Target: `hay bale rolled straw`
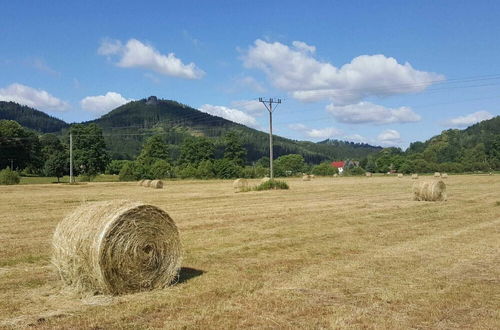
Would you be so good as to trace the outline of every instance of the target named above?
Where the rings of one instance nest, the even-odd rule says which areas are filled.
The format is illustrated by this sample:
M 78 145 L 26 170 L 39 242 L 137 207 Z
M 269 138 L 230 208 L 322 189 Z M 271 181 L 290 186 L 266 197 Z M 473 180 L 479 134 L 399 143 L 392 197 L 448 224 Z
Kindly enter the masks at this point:
M 246 179 L 240 178 L 238 179 L 236 179 L 233 183 L 233 188 L 236 189 L 240 189 L 238 190 L 244 189 L 248 187 L 248 181 Z
M 150 182 L 149 187 L 156 189 L 162 189 L 163 187 L 163 181 L 161 180 L 154 180 Z
M 71 213 L 58 224 L 53 236 L 53 263 L 58 269 L 61 277 L 65 283 L 76 288 L 79 292 L 84 292 L 116 295 L 165 287 L 178 277 L 178 273 L 181 263 L 181 245 L 178 230 L 174 222 L 167 213 L 157 207 L 127 200 L 115 200 L 84 204 Z
M 396 176 L 399 178 L 403 178 L 404 175 L 401 173 L 400 173 Z
M 366 172 L 365 175 L 367 177 L 372 177 L 372 173 L 370 172 Z
M 311 179 L 309 175 L 305 174 L 302 176 L 302 181 L 310 181 Z
M 270 179 L 270 178 L 266 176 L 267 177 L 262 178 L 260 182 L 261 183 L 265 183 L 271 180 Z
M 435 172 L 434 175 L 434 177 L 438 178 L 442 176 L 441 175 L 440 172 Z
M 143 186 L 143 182 L 146 180 L 143 179 L 139 181 L 138 181 L 137 185 L 139 186 Z
M 147 180 L 143 180 L 142 185 L 144 187 L 149 187 L 151 183 L 151 180 L 145 179 Z
M 414 179 L 418 179 L 418 174 L 412 174 L 411 178 Z
M 415 182 L 413 186 L 414 200 L 421 201 L 446 201 L 447 197 L 446 190 L 446 186 L 443 181 L 439 180 L 440 181 L 429 181 Z
M 446 173 L 442 173 L 441 176 L 441 178 L 445 179 L 448 178 L 448 174 Z

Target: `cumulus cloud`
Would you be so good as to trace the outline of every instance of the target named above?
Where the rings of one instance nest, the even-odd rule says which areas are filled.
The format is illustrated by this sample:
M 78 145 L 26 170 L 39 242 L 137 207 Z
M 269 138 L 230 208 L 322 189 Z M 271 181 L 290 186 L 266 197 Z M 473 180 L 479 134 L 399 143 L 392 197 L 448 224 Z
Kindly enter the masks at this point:
M 134 100 L 124 98 L 121 94 L 113 92 L 107 92 L 105 95 L 89 96 L 86 97 L 80 101 L 81 107 L 85 110 L 96 113 L 101 114 L 106 113 L 120 106 Z
M 223 106 L 218 106 L 207 104 L 203 104 L 199 109 L 200 111 L 216 116 L 224 118 L 228 120 L 248 126 L 255 127 L 259 126 L 255 118 L 249 115 L 244 112 L 237 109 L 234 109 Z
M 444 76 L 434 73 L 416 70 L 409 63 L 399 64 L 396 59 L 382 55 L 362 55 L 355 58 L 350 62 L 338 68 L 327 62 L 322 62 L 313 57 L 316 48 L 299 41 L 294 41 L 291 47 L 278 42 L 272 43 L 257 39 L 243 56 L 244 65 L 248 68 L 255 68 L 264 72 L 275 87 L 291 92 L 293 97 L 302 101 L 316 101 L 324 99 L 329 99 L 337 105 L 342 105 L 356 103 L 369 96 L 384 96 L 418 92 L 422 91 L 434 82 L 443 80 Z
M 344 123 L 355 124 L 371 123 L 376 124 L 402 123 L 417 122 L 422 118 L 408 107 L 392 108 L 388 108 L 368 102 L 360 102 L 358 103 L 349 105 L 337 106 L 333 104 L 328 105 L 326 109 L 340 122 Z
M 307 136 L 311 138 L 322 139 L 326 139 L 341 135 L 342 131 L 338 129 L 333 127 L 329 127 L 318 129 L 310 128 L 307 126 L 303 124 L 299 123 L 294 123 L 296 124 L 292 124 L 288 125 L 289 128 L 296 131 L 300 132 Z
M 395 130 L 391 129 L 387 129 L 380 133 L 377 138 L 377 141 L 381 144 L 385 146 L 394 146 L 400 143 L 401 143 L 401 137 L 399 132 Z
M 368 143 L 373 142 L 369 139 L 359 134 L 350 134 L 352 135 L 347 135 L 343 137 L 343 139 L 349 141 L 359 143 Z
M 47 91 L 33 88 L 28 86 L 17 83 L 14 83 L 4 88 L 0 88 L 0 101 L 11 101 L 34 108 L 43 110 L 64 111 L 69 108 L 69 104 L 48 93 Z
M 116 64 L 121 67 L 128 68 L 132 68 L 137 67 L 151 70 L 164 75 L 188 79 L 199 79 L 204 76 L 204 71 L 198 68 L 194 63 L 184 64 L 180 59 L 176 57 L 174 53 L 162 54 L 152 46 L 143 43 L 136 39 L 129 39 L 126 44 L 122 44 L 119 40 L 107 40 L 102 41 L 97 53 L 106 56 L 118 56 L 119 60 Z
M 462 116 L 457 117 L 449 120 L 444 123 L 445 126 L 460 127 L 460 128 L 467 127 L 473 124 L 477 123 L 481 121 L 486 120 L 493 118 L 493 115 L 487 111 L 478 111 L 468 115 Z

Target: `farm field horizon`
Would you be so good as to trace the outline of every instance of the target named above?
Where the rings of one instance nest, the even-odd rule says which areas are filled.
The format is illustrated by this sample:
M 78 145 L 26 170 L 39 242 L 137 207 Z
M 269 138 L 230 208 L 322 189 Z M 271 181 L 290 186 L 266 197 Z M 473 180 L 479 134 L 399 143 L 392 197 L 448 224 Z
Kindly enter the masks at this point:
M 283 179 L 290 184 L 290 190 L 235 193 L 231 180 L 191 180 L 165 181 L 164 189 L 150 189 L 138 186 L 136 182 L 93 182 L 76 185 L 58 184 L 28 184 L 0 187 L 0 328 L 34 327 L 39 328 L 244 328 L 499 328 L 500 322 L 500 175 L 452 175 L 446 181 L 448 198 L 447 202 L 421 202 L 413 200 L 412 185 L 416 180 L 391 176 L 357 177 L 318 177 L 306 183 L 299 178 Z M 179 228 L 184 255 L 179 281 L 165 289 L 119 296 L 82 296 L 64 286 L 50 260 L 52 235 L 57 224 L 83 202 L 128 199 L 158 206 L 170 215 Z M 427 176 L 417 180 L 435 180 Z M 248 180 L 255 185 L 259 180 Z

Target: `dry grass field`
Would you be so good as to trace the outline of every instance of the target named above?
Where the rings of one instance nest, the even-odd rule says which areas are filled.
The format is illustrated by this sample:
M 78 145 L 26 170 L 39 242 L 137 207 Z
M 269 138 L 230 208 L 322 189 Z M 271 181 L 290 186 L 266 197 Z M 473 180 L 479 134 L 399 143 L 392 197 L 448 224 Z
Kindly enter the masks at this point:
M 235 193 L 231 181 L 166 181 L 163 191 L 139 187 L 134 183 L 93 183 L 78 185 L 42 185 L 0 186 L 0 327 L 125 329 L 176 328 L 450 328 L 500 329 L 500 176 L 464 176 L 450 176 L 447 180 L 448 202 L 418 202 L 412 200 L 412 180 L 408 177 L 317 178 L 307 182 L 297 179 L 287 180 L 291 190 Z M 184 252 L 183 268 L 178 283 L 164 290 L 113 297 L 105 296 L 79 296 L 63 286 L 50 262 L 52 234 L 57 223 L 77 206 L 86 201 L 117 199 L 139 200 L 161 207 L 169 213 L 180 229 Z

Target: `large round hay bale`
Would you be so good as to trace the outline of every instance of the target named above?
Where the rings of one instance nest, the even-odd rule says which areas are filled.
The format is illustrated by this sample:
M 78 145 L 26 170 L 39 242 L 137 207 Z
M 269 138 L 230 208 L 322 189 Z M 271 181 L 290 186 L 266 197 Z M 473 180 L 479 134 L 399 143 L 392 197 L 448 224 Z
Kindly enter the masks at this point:
M 447 198 L 446 190 L 446 186 L 443 181 L 439 180 L 440 181 L 429 181 L 415 182 L 413 186 L 414 200 L 423 201 L 445 201 Z
M 151 187 L 157 189 L 162 189 L 163 187 L 163 181 L 161 180 L 154 180 L 150 182 L 149 187 Z
M 338 174 L 336 173 L 332 176 L 334 177 L 338 177 Z
M 418 174 L 412 174 L 411 178 L 414 179 L 418 179 Z
M 370 172 L 366 172 L 365 175 L 367 177 L 372 177 L 372 173 Z
M 266 182 L 270 181 L 270 178 L 266 176 L 267 177 L 262 178 L 260 182 L 262 183 L 266 183 Z
M 236 189 L 243 189 L 248 187 L 248 182 L 247 180 L 243 178 L 238 178 L 240 179 L 236 179 L 233 183 L 233 188 Z
M 404 174 L 400 173 L 396 176 L 399 178 L 403 178 L 403 175 Z
M 302 181 L 310 181 L 311 179 L 309 175 L 305 174 L 302 176 Z
M 442 176 L 441 175 L 440 172 L 435 172 L 434 175 L 434 177 L 438 178 Z
M 310 175 L 309 175 L 311 179 L 314 179 L 316 177 L 314 176 L 316 175 L 312 174 Z
M 140 186 L 142 186 L 144 181 L 146 180 L 143 179 L 139 181 L 138 181 L 137 185 Z
M 142 185 L 142 186 L 147 187 L 149 187 L 151 183 L 151 180 L 145 179 L 147 180 L 143 180 Z
M 448 177 L 447 173 L 442 173 L 441 176 L 443 179 L 449 178 Z
M 88 203 L 81 206 L 62 220 L 57 226 L 53 236 L 53 263 L 58 269 L 61 277 L 65 282 L 81 291 L 106 294 L 118 294 L 149 290 L 166 286 L 177 278 L 181 262 L 181 247 L 179 235 L 176 225 L 166 212 L 154 206 L 123 200 Z

